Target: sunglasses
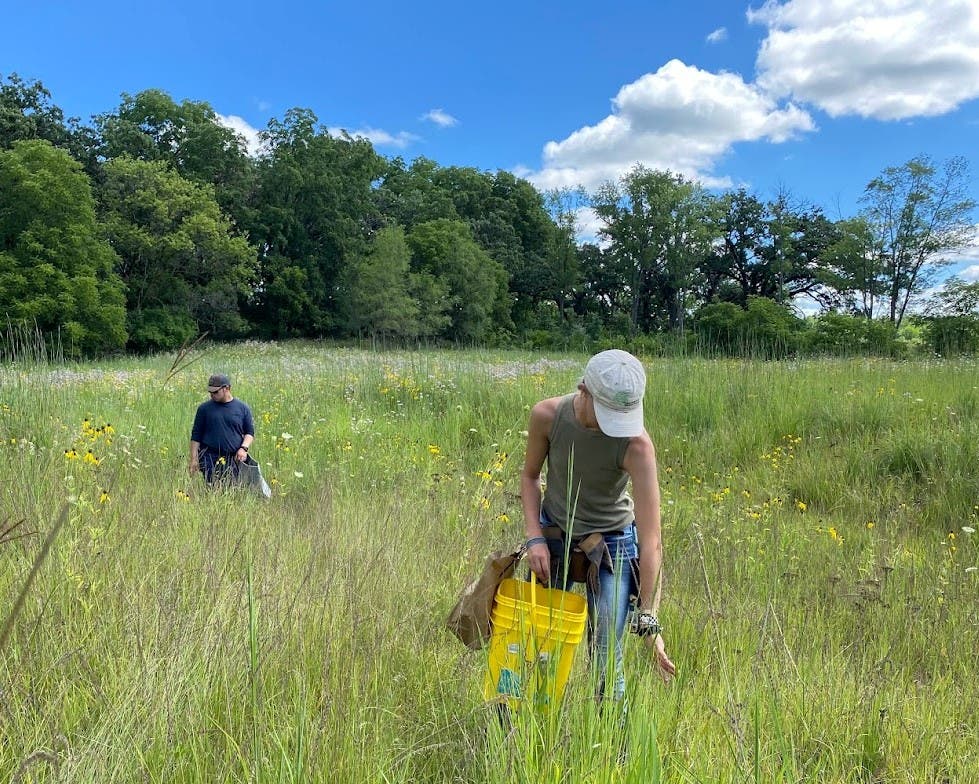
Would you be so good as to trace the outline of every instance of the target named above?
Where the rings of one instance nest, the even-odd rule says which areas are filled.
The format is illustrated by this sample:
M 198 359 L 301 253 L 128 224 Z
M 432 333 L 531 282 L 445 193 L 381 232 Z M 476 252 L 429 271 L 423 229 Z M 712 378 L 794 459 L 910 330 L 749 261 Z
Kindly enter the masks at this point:
M 218 389 L 212 390 L 208 389 L 209 394 L 215 394 L 219 392 L 226 387 L 219 387 Z

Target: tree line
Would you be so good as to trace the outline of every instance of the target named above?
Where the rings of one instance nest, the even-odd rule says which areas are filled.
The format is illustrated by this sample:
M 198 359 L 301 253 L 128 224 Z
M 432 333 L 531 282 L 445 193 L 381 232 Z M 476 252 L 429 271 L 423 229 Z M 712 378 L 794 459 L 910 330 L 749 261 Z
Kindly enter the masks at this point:
M 962 158 L 937 164 L 922 156 L 885 171 L 867 185 L 858 216 L 836 220 L 785 192 L 767 201 L 745 190 L 716 193 L 677 174 L 637 167 L 591 194 L 568 189 L 545 193 L 510 173 L 382 157 L 366 139 L 328 132 L 310 109 L 291 109 L 260 132 L 262 152 L 250 157 L 242 137 L 223 125 L 207 102 L 174 100 L 159 89 L 122 96 L 119 107 L 84 121 L 65 117 L 42 83 L 0 76 L 0 309 L 9 325 L 32 324 L 78 356 L 171 350 L 204 333 L 217 340 L 370 337 L 386 340 L 558 346 L 624 340 L 656 345 L 701 341 L 717 350 L 737 352 L 759 339 L 787 350 L 890 344 L 951 254 L 974 241 L 974 202 L 967 195 L 968 171 Z M 979 347 L 976 284 L 954 279 L 931 304 L 924 328 L 961 348 Z M 595 242 L 578 242 L 583 207 L 599 220 Z M 793 309 L 801 296 L 819 305 L 824 315 L 803 321 Z

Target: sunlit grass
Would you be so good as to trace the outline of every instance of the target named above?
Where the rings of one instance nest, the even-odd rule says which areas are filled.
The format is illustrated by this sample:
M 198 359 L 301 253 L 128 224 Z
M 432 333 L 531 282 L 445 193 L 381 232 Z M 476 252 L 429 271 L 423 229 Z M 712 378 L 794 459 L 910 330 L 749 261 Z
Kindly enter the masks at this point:
M 70 367 L 8 366 L 0 371 L 0 522 L 30 535 L 0 543 L 0 623 L 5 618 L 62 508 L 68 517 L 26 598 L 0 660 L 0 780 L 55 781 L 607 782 L 612 781 L 968 781 L 979 765 L 977 713 L 979 466 L 976 363 L 648 361 L 647 425 L 659 449 L 667 572 L 662 618 L 680 674 L 668 688 L 658 681 L 640 645 L 628 643 L 630 757 L 621 765 L 618 714 L 594 705 L 583 655 L 578 658 L 563 710 L 546 719 L 522 714 L 508 732 L 480 696 L 486 658 L 463 648 L 441 625 L 458 591 L 492 547 L 517 545 L 523 534 L 517 483 L 529 407 L 536 399 L 573 390 L 585 358 L 466 352 L 372 353 L 307 345 L 217 347 L 166 383 L 169 358 Z M 206 493 L 186 469 L 190 421 L 212 368 L 232 374 L 235 394 L 251 404 L 260 431 L 253 449 L 275 494 L 269 503 L 237 494 Z

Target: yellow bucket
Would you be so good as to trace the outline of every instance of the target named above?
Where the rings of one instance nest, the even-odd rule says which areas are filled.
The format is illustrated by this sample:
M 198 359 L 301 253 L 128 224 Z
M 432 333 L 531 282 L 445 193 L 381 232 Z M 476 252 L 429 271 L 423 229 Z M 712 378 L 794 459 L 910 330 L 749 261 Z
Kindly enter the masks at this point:
M 507 578 L 502 581 L 496 595 L 492 613 L 492 633 L 489 649 L 487 674 L 484 683 L 484 699 L 504 702 L 515 709 L 525 702 L 545 711 L 560 703 L 572 666 L 575 652 L 584 632 L 588 606 L 584 597 L 570 592 L 540 587 L 533 576 L 530 582 Z

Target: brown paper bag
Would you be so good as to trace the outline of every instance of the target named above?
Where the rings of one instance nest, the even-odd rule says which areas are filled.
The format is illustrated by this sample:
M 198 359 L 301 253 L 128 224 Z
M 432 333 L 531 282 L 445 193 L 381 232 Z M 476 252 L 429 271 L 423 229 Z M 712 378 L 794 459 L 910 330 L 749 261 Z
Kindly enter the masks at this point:
M 522 555 L 522 549 L 509 553 L 494 551 L 487 557 L 481 575 L 466 586 L 449 615 L 445 626 L 468 647 L 475 650 L 479 649 L 491 638 L 491 614 L 495 595 L 502 580 L 513 575 L 516 563 Z

